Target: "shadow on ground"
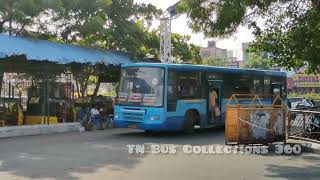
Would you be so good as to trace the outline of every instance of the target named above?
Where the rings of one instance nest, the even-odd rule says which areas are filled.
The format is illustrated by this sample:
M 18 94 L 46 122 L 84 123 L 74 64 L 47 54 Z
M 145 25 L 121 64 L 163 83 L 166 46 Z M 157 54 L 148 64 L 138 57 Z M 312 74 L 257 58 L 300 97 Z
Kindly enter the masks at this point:
M 5 142 L 0 141 L 0 174 L 3 172 L 16 176 L 18 180 L 22 178 L 35 179 L 51 178 L 54 179 L 78 179 L 77 174 L 85 173 L 91 173 L 96 171 L 100 168 L 111 168 L 114 170 L 120 170 L 133 168 L 138 163 L 143 156 L 130 156 L 124 146 L 119 142 L 113 143 L 115 142 L 111 137 L 111 142 L 108 142 L 109 135 L 104 132 L 88 132 L 90 133 L 74 134 L 63 134 L 49 136 L 27 137 L 3 140 Z
M 292 180 L 299 180 L 303 179 L 308 180 L 315 180 L 320 178 L 320 157 L 310 154 L 298 157 L 296 156 L 291 159 L 292 160 L 299 158 L 307 162 L 311 165 L 303 165 L 296 162 L 298 161 L 290 161 L 290 165 L 289 166 L 286 162 L 285 165 L 280 165 L 270 164 L 266 165 L 266 170 L 268 173 L 265 177 L 276 179 L 278 178 Z

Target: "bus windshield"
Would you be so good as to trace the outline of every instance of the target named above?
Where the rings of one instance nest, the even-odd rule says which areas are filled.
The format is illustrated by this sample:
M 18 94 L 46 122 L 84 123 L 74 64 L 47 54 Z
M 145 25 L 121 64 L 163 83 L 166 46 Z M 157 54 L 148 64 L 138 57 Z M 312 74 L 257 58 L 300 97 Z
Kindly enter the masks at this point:
M 117 102 L 118 105 L 145 106 L 151 106 L 155 107 L 159 106 L 163 106 L 163 102 L 164 70 L 163 68 L 151 67 L 128 67 L 122 69 L 121 77 L 120 82 L 118 93 Z

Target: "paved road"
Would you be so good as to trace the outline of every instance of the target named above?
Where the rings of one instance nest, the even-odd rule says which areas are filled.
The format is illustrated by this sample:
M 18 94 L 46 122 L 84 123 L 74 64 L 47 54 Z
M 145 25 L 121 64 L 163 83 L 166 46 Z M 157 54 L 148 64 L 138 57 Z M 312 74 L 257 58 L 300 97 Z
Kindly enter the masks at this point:
M 65 179 L 69 180 L 87 179 L 92 180 L 97 179 L 110 180 L 117 179 L 124 180 L 128 179 L 133 180 L 149 180 L 153 179 L 157 180 L 176 179 L 174 180 L 229 179 L 235 179 L 239 180 L 250 179 L 320 179 L 320 155 L 314 154 L 306 154 L 295 156 L 288 156 L 271 154 L 265 155 L 189 155 L 179 152 L 174 155 L 157 155 L 153 154 L 139 155 L 129 155 L 128 152 L 127 144 L 141 144 L 148 143 L 173 144 L 179 147 L 184 144 L 197 145 L 201 145 L 205 146 L 215 144 L 224 144 L 224 134 L 223 130 L 210 130 L 199 132 L 192 135 L 188 135 L 177 133 L 169 133 L 148 135 L 138 131 L 123 129 L 111 129 L 113 130 L 79 133 L 71 133 L 46 136 L 39 136 L 4 139 L 0 140 L 0 180 L 23 179 Z

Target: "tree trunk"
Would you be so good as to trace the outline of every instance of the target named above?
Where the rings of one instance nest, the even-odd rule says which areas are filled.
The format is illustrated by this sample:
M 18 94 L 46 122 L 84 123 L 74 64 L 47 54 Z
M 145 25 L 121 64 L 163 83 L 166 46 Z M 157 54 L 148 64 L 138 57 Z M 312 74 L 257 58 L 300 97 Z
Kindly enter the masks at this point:
M 9 35 L 12 35 L 13 27 L 12 28 L 13 18 L 13 11 L 12 7 L 13 5 L 13 1 L 10 1 L 9 6 L 9 12 L 10 10 L 9 15 Z
M 76 80 L 76 85 L 78 97 L 79 99 L 81 97 L 80 92 L 78 80 Z
M 85 94 L 86 92 L 89 79 L 89 76 L 83 80 L 85 81 L 80 84 L 81 86 L 81 93 L 82 97 L 85 97 Z
M 4 20 L 0 22 L 0 33 L 3 33 L 4 29 L 4 25 L 6 21 Z
M 0 72 L 0 99 L 1 97 L 2 93 L 1 95 L 2 90 L 2 86 L 4 73 L 2 72 Z
M 9 23 L 9 35 L 12 35 L 12 20 L 10 20 Z
M 19 31 L 16 33 L 16 35 L 21 36 L 23 36 L 23 32 L 24 34 L 26 24 L 23 24 Z
M 93 94 L 93 97 L 97 96 L 98 93 L 100 88 L 101 82 L 101 78 L 102 77 L 98 76 L 98 80 Z

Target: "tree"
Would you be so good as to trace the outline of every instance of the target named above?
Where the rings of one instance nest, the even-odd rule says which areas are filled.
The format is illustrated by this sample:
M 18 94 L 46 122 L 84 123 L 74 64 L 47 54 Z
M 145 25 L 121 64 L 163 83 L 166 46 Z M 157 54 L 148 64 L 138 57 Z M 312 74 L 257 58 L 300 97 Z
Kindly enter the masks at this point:
M 150 45 L 149 39 L 144 36 L 150 34 L 144 24 L 152 20 L 156 16 L 162 12 L 149 4 L 137 4 L 132 0 L 97 0 L 93 1 L 83 0 L 57 0 L 53 1 L 41 0 L 20 0 L 16 1 L 8 0 L 0 0 L 0 28 L 1 32 L 8 32 L 12 35 L 23 36 L 30 36 L 41 39 L 50 40 L 66 43 L 71 43 L 88 47 L 105 48 L 123 52 L 137 59 L 145 56 L 143 49 L 146 40 L 146 44 Z M 97 86 L 94 95 L 96 94 L 101 82 L 100 80 L 103 73 L 94 65 L 79 65 L 71 64 L 75 77 L 79 96 L 85 96 L 89 78 L 94 75 L 97 80 Z
M 84 64 L 76 63 L 72 63 L 68 65 L 70 70 L 72 73 L 76 83 L 76 86 L 78 97 L 85 97 L 87 94 L 87 89 L 90 79 L 90 77 L 95 76 L 95 77 L 99 75 L 101 72 L 99 71 L 101 65 L 97 64 L 98 65 Z
M 269 59 L 264 59 L 261 54 L 262 53 L 256 53 L 252 52 L 250 53 L 249 54 L 249 58 L 248 62 L 243 66 L 246 68 L 251 68 L 256 69 L 269 70 L 271 69 L 270 64 L 270 63 Z
M 3 32 L 10 32 L 10 34 L 20 36 L 30 36 L 35 38 L 54 41 L 64 43 L 70 43 L 87 47 L 107 49 L 113 50 L 128 54 L 131 58 L 139 61 L 143 58 L 148 57 L 153 57 L 159 60 L 159 49 L 160 43 L 158 30 L 149 30 L 150 22 L 163 12 L 150 4 L 140 4 L 136 3 L 132 0 L 95 0 L 91 1 L 85 0 L 57 0 L 53 1 L 43 0 L 19 0 L 15 1 L 9 0 L 0 0 L 0 29 L 2 26 Z M 173 56 L 180 61 L 186 62 L 197 63 L 201 63 L 200 48 L 194 45 L 189 43 L 190 37 L 177 34 L 173 34 Z M 97 94 L 96 90 L 99 88 L 99 81 L 101 74 L 95 73 L 100 71 L 95 71 L 95 66 L 89 65 L 83 65 L 83 67 L 72 68 L 72 72 L 74 72 L 79 92 L 79 96 L 84 95 L 87 87 L 90 75 L 97 77 L 97 87 L 94 94 Z
M 209 0 L 184 0 L 179 7 L 179 11 L 185 12 L 190 19 L 190 27 L 197 32 L 204 32 L 206 36 L 215 37 L 227 37 L 236 32 L 239 26 L 243 25 L 248 27 L 253 30 L 256 40 L 252 47 L 257 51 L 273 53 L 271 59 L 273 63 L 289 68 L 295 68 L 303 66 L 305 60 L 309 63 L 309 69 L 314 72 L 319 71 L 320 67 L 319 55 L 320 46 L 318 45 L 320 42 L 320 4 L 318 0 L 262 0 L 258 1 L 240 0 L 217 0 L 213 1 Z M 262 21 L 261 25 L 257 23 L 258 19 Z
M 36 23 L 38 37 L 45 39 L 56 39 L 63 42 L 78 44 L 88 47 L 113 49 L 114 50 L 126 53 L 132 57 L 138 59 L 144 56 L 144 42 L 146 41 L 145 36 L 148 32 L 146 26 L 148 24 L 157 16 L 162 12 L 155 7 L 149 4 L 138 4 L 131 0 L 123 0 L 119 1 L 115 0 L 98 0 L 94 1 L 82 0 L 60 0 L 60 6 L 48 10 L 44 13 L 47 18 L 40 18 L 37 24 Z
M 0 28 L 1 32 L 10 32 L 10 34 L 21 36 L 31 36 L 36 38 L 80 45 L 88 47 L 112 49 L 118 51 L 128 54 L 131 58 L 139 60 L 148 56 L 152 56 L 159 60 L 159 30 L 149 30 L 149 26 L 152 20 L 159 16 L 163 12 L 150 4 L 136 3 L 132 0 L 96 0 L 92 1 L 84 0 L 57 0 L 53 1 L 43 0 L 19 0 L 15 1 L 9 0 L 0 0 Z M 191 37 L 173 34 L 173 54 L 177 59 L 190 62 L 200 62 L 199 47 L 188 43 Z
M 172 36 L 172 47 L 173 45 L 172 54 L 173 56 L 176 60 L 188 63 L 199 64 L 201 63 L 202 59 L 200 55 L 200 47 L 197 46 L 189 43 L 190 39 L 190 36 L 186 36 L 175 33 L 173 33 Z
M 214 57 L 216 58 L 212 58 L 204 59 L 202 63 L 202 64 L 212 66 L 228 67 L 227 66 L 227 64 L 226 60 L 218 57 Z
M 54 2 L 56 1 L 36 0 L 0 0 L 0 33 L 7 32 L 10 34 L 22 35 L 26 34 L 27 30 L 27 27 L 34 24 L 35 23 L 34 19 L 37 17 L 48 8 L 52 8 L 58 5 Z

